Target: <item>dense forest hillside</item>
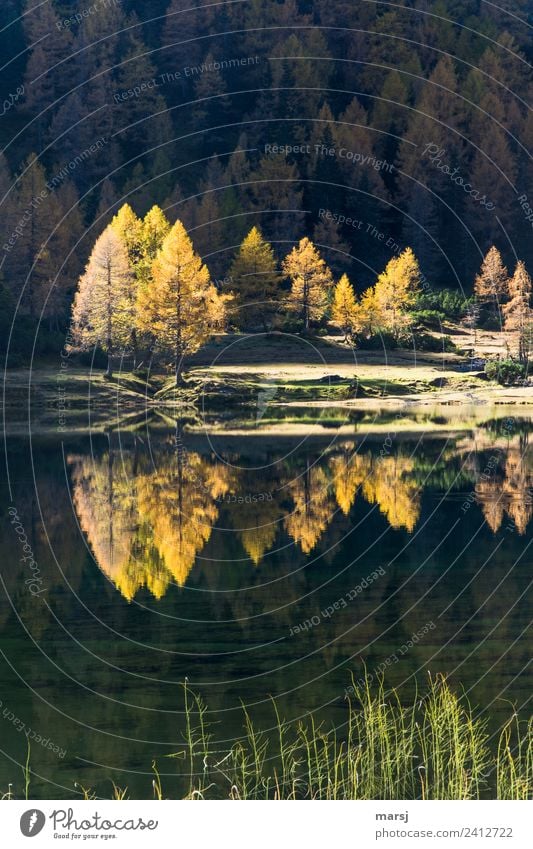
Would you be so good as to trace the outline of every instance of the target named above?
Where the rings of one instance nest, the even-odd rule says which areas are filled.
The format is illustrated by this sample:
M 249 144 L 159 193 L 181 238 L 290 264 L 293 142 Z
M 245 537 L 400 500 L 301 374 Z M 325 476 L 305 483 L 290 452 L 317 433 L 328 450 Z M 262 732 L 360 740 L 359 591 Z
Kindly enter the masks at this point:
M 345 272 L 360 293 L 394 255 L 411 246 L 430 285 L 469 290 L 484 255 L 494 243 L 510 267 L 520 258 L 531 268 L 533 202 L 531 154 L 533 125 L 527 104 L 531 90 L 528 0 L 502 0 L 497 4 L 475 0 L 439 0 L 423 2 L 348 2 L 344 0 L 230 0 L 213 4 L 196 0 L 95 0 L 76 3 L 4 0 L 0 13 L 3 72 L 0 173 L 3 237 L 0 256 L 4 315 L 20 300 L 20 321 L 33 323 L 44 314 L 47 332 L 65 332 L 75 288 L 96 239 L 126 200 L 140 217 L 158 203 L 172 224 L 179 217 L 215 280 L 227 275 L 237 248 L 253 225 L 259 226 L 280 260 L 305 234 L 317 244 L 337 277 Z

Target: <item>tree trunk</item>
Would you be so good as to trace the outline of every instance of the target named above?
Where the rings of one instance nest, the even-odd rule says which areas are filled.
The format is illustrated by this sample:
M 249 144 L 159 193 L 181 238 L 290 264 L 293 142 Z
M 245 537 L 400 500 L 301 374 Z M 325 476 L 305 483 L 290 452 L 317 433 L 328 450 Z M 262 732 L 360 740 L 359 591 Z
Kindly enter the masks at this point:
M 112 377 L 112 364 L 111 362 L 113 354 L 112 310 L 112 275 L 111 266 L 108 262 L 107 267 L 107 290 L 108 294 L 107 309 L 107 343 L 108 363 L 106 375 L 108 379 Z
M 112 566 L 114 559 L 114 486 L 114 477 L 113 473 L 114 457 L 111 447 L 111 437 L 108 433 L 108 443 L 109 447 L 108 462 L 108 519 L 109 525 L 108 530 L 109 552 L 109 561 Z
M 308 284 L 306 280 L 304 280 L 304 290 L 303 288 L 304 296 L 304 330 L 307 335 L 309 328 L 309 288 Z
M 177 387 L 183 384 L 183 380 L 182 376 L 183 366 L 182 358 L 180 357 L 178 352 L 176 352 L 175 382 L 176 386 Z
M 138 348 L 137 333 L 135 327 L 131 332 L 131 340 L 133 355 L 133 369 L 135 370 L 137 366 L 138 356 Z
M 176 355 L 175 372 L 175 382 L 176 388 L 183 384 L 182 372 L 183 370 L 183 350 L 184 346 L 182 342 L 182 304 L 181 299 L 182 295 L 181 288 L 181 281 L 178 270 L 178 284 L 176 296 L 176 324 L 177 328 L 176 337 L 176 347 L 175 351 Z

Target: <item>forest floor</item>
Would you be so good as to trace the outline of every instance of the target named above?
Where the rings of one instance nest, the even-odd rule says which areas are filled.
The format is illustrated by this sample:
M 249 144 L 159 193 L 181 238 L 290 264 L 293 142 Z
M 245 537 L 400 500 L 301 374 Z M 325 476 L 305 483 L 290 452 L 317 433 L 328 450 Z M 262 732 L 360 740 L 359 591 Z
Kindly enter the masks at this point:
M 42 364 L 32 370 L 14 369 L 5 373 L 4 402 L 7 423 L 17 430 L 23 421 L 33 429 L 76 430 L 131 420 L 132 426 L 158 410 L 171 417 L 176 410 L 189 411 L 192 421 L 209 421 L 221 428 L 239 420 L 246 429 L 265 430 L 340 427 L 346 418 L 394 414 L 409 408 L 426 411 L 422 418 L 447 421 L 460 416 L 450 415 L 452 407 L 461 412 L 461 419 L 479 417 L 482 406 L 484 418 L 490 409 L 519 405 L 533 405 L 533 386 L 503 387 L 485 378 L 483 358 L 505 353 L 505 339 L 496 332 L 477 331 L 475 349 L 478 360 L 470 357 L 474 341 L 464 329 L 451 326 L 442 331 L 453 339 L 457 351 L 433 353 L 411 350 L 352 350 L 337 337 L 304 337 L 288 334 L 218 335 L 186 364 L 184 388 L 175 389 L 172 376 L 162 370 L 146 376 L 118 370 L 112 380 L 105 379 L 104 372 L 80 367 L 75 361 Z

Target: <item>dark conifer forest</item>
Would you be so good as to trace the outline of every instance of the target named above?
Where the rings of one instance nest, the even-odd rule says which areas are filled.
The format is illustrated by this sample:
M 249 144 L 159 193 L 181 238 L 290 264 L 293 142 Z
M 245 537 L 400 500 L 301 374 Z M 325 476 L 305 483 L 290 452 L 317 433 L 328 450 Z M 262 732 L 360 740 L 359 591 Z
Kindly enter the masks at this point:
M 358 294 L 370 285 L 392 256 L 411 246 L 430 285 L 471 293 L 475 274 L 492 244 L 512 269 L 520 258 L 531 269 L 533 212 L 531 145 L 533 126 L 527 104 L 531 92 L 529 0 L 502 0 L 497 5 L 479 0 L 430 0 L 422 3 L 331 0 L 238 0 L 210 3 L 193 0 L 95 0 L 75 5 L 57 0 L 4 0 L 0 11 L 2 60 L 0 191 L 2 199 L 1 295 L 4 337 L 17 307 L 19 347 L 40 319 L 43 323 L 38 346 L 57 345 L 52 338 L 68 327 L 76 284 L 97 238 L 126 201 L 141 218 L 157 203 L 171 222 L 181 219 L 215 281 L 227 277 L 238 246 L 256 224 L 281 260 L 304 235 L 314 240 L 337 278 L 347 273 Z

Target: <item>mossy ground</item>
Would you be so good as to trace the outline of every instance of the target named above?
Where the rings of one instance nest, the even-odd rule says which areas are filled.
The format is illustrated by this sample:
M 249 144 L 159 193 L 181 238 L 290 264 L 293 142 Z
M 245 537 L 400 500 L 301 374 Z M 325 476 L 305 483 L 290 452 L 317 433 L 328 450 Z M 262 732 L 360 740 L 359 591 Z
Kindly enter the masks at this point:
M 320 422 L 322 428 L 340 426 L 353 411 L 376 411 L 408 404 L 415 406 L 458 406 L 462 408 L 500 405 L 533 404 L 533 388 L 526 386 L 503 388 L 487 380 L 482 372 L 469 372 L 470 359 L 458 354 L 419 353 L 413 350 L 375 351 L 354 351 L 336 339 L 307 338 L 275 334 L 252 336 L 234 334 L 217 337 L 185 365 L 183 385 L 176 389 L 173 375 L 161 367 L 140 373 L 118 368 L 109 380 L 102 371 L 79 367 L 73 359 L 65 369 L 58 363 L 28 370 L 7 370 L 5 378 L 5 406 L 8 425 L 31 421 L 39 429 L 80 429 L 109 426 L 120 419 L 124 424 L 157 411 L 202 419 L 213 418 L 219 422 L 248 420 L 248 426 L 256 428 L 259 421 L 265 427 L 296 420 L 299 424 Z

